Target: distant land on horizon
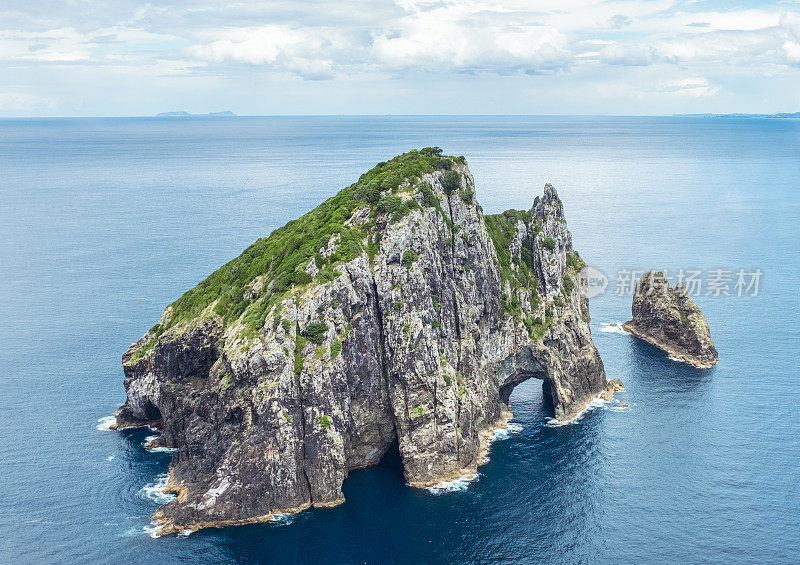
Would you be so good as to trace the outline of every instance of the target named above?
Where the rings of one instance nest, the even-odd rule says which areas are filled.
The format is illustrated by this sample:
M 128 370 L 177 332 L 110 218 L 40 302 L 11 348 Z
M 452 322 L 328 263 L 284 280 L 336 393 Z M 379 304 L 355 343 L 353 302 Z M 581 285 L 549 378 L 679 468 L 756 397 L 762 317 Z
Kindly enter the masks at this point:
M 674 117 L 696 117 L 719 118 L 765 118 L 788 119 L 796 119 L 800 118 L 800 112 L 785 113 L 764 114 L 756 113 L 736 113 L 718 114 L 712 113 L 690 114 L 675 114 Z
M 774 114 L 756 113 L 689 113 L 673 114 L 672 117 L 716 118 L 762 118 L 785 119 L 800 119 L 800 112 L 783 112 Z M 239 117 L 231 111 L 210 112 L 203 114 L 194 114 L 184 111 L 171 111 L 158 113 L 154 117 L 165 118 L 195 118 L 218 117 Z
M 185 111 L 171 111 L 169 112 L 163 112 L 156 114 L 156 117 L 184 118 L 191 117 L 236 117 L 236 114 L 230 111 L 212 112 L 204 114 L 192 114 Z

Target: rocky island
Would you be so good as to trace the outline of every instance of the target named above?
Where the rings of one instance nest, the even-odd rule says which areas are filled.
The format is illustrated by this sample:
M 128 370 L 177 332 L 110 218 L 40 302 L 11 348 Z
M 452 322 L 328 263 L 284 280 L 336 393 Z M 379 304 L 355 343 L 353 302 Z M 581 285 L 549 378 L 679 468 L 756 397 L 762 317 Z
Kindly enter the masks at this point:
M 177 496 L 154 514 L 161 534 L 270 520 L 275 514 L 343 503 L 341 486 L 349 471 L 376 464 L 392 445 L 399 450 L 408 484 L 422 487 L 477 471 L 492 430 L 506 425 L 512 388 L 529 378 L 540 378 L 557 420 L 571 419 L 596 397 L 614 394 L 590 334 L 588 303 L 579 274 L 585 264 L 574 249 L 556 190 L 548 184 L 530 209 L 486 216 L 476 201 L 474 182 L 463 157 L 444 157 L 438 148 L 424 148 L 381 162 L 357 181 L 300 218 L 272 232 L 167 307 L 156 325 L 123 354 L 127 402 L 116 412 L 116 428 L 151 425 L 162 430 L 157 445 L 175 448 L 167 490 Z
M 642 276 L 638 282 L 632 304 L 632 313 L 633 319 L 623 324 L 623 329 L 663 350 L 672 357 L 700 368 L 708 368 L 717 363 L 718 355 L 711 337 L 708 323 L 698 306 L 691 300 L 683 283 L 670 287 L 664 272 L 649 271 Z

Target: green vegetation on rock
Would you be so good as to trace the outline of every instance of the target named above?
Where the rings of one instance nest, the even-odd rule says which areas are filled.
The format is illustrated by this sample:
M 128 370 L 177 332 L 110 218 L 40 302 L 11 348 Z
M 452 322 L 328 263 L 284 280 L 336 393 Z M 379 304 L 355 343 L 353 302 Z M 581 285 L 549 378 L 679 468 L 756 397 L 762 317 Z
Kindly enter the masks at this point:
M 575 284 L 572 278 L 568 275 L 564 275 L 562 289 L 565 295 L 570 294 L 575 287 Z
M 574 269 L 576 273 L 584 269 L 587 265 L 576 251 L 571 251 L 566 254 L 566 262 L 568 266 Z
M 402 256 L 401 262 L 405 267 L 410 268 L 412 264 L 418 260 L 418 254 L 412 250 L 409 249 L 404 252 Z
M 219 318 L 225 326 L 241 320 L 246 329 L 253 332 L 262 327 L 268 314 L 291 288 L 311 283 L 313 279 L 305 269 L 313 259 L 318 269 L 317 280 L 327 283 L 341 274 L 334 268 L 337 263 L 349 261 L 363 253 L 366 245 L 369 256 L 374 256 L 380 244 L 379 234 L 374 225 L 375 214 L 386 213 L 394 222 L 419 205 L 414 199 L 405 199 L 395 194 L 405 181 L 412 185 L 424 174 L 439 170 L 450 171 L 454 163 L 464 164 L 464 158 L 443 156 L 440 148 L 431 147 L 420 150 L 413 150 L 377 165 L 361 176 L 357 182 L 347 187 L 306 214 L 273 231 L 269 237 L 259 239 L 236 258 L 219 268 L 206 279 L 172 303 L 169 317 L 163 327 L 155 326 L 157 336 L 137 352 L 132 362 L 138 361 L 156 342 L 160 334 L 181 323 L 196 320 L 213 304 L 213 309 L 209 314 Z M 356 209 L 364 206 L 370 207 L 370 223 L 363 225 L 345 225 Z M 327 258 L 319 253 L 336 236 L 336 250 Z M 432 192 L 426 202 L 439 204 Z
M 426 207 L 435 207 L 441 211 L 441 202 L 434 192 L 429 182 L 423 182 L 418 185 L 417 189 L 421 196 L 421 204 Z
M 308 325 L 305 330 L 304 335 L 308 340 L 317 345 L 321 344 L 324 340 L 328 327 L 325 323 L 316 323 L 316 322 Z
M 406 200 L 394 194 L 389 194 L 379 199 L 376 210 L 381 213 L 389 214 L 392 222 L 397 222 L 410 212 L 411 210 L 419 207 L 416 201 L 412 199 Z
M 334 269 L 332 266 L 329 265 L 324 268 L 317 274 L 317 278 L 320 283 L 324 283 L 329 282 L 342 275 L 340 271 Z
M 548 316 L 544 321 L 539 317 L 525 319 L 524 322 L 530 338 L 534 341 L 538 342 L 541 341 L 545 333 L 552 323 L 552 318 Z
M 500 214 L 484 216 L 488 233 L 493 243 L 498 260 L 501 279 L 504 289 L 506 281 L 510 286 L 513 295 L 509 296 L 504 292 L 501 296 L 503 311 L 516 318 L 520 317 L 522 310 L 521 303 L 515 292 L 520 289 L 530 289 L 534 292 L 538 284 L 538 279 L 533 270 L 533 258 L 530 248 L 523 242 L 519 260 L 512 260 L 510 249 L 512 241 L 517 231 L 517 225 L 519 221 L 529 224 L 532 220 L 531 213 L 525 211 L 509 210 Z
M 452 170 L 447 170 L 444 174 L 442 178 L 442 183 L 445 194 L 449 196 L 460 188 L 461 182 L 461 177 L 456 171 Z
M 303 350 L 307 341 L 303 336 L 298 335 L 296 339 L 295 345 L 294 358 L 294 370 L 295 376 L 299 378 L 303 370 L 304 364 Z

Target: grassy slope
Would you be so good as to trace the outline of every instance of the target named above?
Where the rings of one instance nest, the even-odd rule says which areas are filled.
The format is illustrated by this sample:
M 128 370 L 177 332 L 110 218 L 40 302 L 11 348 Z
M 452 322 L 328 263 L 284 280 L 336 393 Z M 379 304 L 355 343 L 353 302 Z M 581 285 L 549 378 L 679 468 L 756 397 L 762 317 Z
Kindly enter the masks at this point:
M 535 315 L 542 301 L 537 291 L 539 282 L 534 270 L 531 249 L 524 243 L 521 249 L 520 258 L 511 258 L 509 247 L 517 230 L 518 220 L 528 224 L 534 220 L 529 211 L 508 210 L 500 214 L 485 216 L 487 230 L 493 242 L 498 259 L 503 291 L 501 298 L 503 310 L 517 321 L 523 321 L 531 338 L 538 341 L 552 322 L 552 315 L 549 307 L 544 310 L 544 318 Z M 574 278 L 586 265 L 575 250 L 567 254 L 568 273 L 564 278 L 562 292 L 569 294 L 576 287 Z M 530 311 L 523 311 L 520 296 L 524 293 L 528 293 L 531 307 Z M 540 239 L 540 244 L 552 250 L 556 243 L 550 238 Z M 556 297 L 553 303 L 558 308 L 562 303 L 561 297 Z M 538 234 L 541 228 L 537 224 L 534 228 L 534 233 Z M 506 281 L 511 291 L 506 292 Z
M 374 222 L 376 214 L 387 214 L 394 222 L 416 206 L 416 200 L 404 200 L 397 195 L 399 187 L 406 181 L 412 184 L 424 174 L 436 170 L 449 170 L 454 162 L 464 163 L 464 157 L 443 157 L 439 148 L 414 150 L 377 165 L 358 180 L 301 217 L 272 232 L 268 237 L 259 239 L 236 258 L 219 268 L 203 281 L 171 304 L 170 314 L 166 322 L 152 327 L 155 337 L 137 353 L 134 362 L 157 342 L 157 337 L 175 325 L 197 319 L 214 303 L 213 313 L 227 325 L 241 318 L 248 330 L 260 328 L 272 307 L 293 287 L 310 283 L 315 280 L 304 270 L 313 258 L 320 271 L 315 277 L 321 282 L 335 278 L 337 264 L 351 260 L 365 251 L 373 255 L 380 240 Z M 361 226 L 344 225 L 356 209 L 365 206 L 370 206 L 372 222 Z M 318 252 L 337 234 L 340 239 L 333 254 L 326 258 Z M 423 196 L 424 205 L 436 206 L 439 202 L 434 198 L 429 204 Z M 257 292 L 253 292 L 254 283 L 258 284 Z

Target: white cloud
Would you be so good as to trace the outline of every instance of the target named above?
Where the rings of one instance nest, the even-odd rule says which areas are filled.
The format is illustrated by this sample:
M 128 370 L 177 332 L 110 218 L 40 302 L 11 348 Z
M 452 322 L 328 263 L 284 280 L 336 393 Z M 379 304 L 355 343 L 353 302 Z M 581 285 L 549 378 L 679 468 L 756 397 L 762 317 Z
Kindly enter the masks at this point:
M 487 12 L 480 6 L 448 6 L 409 14 L 385 29 L 375 33 L 369 50 L 373 64 L 394 69 L 421 69 L 434 71 L 453 70 L 487 71 L 502 74 L 519 71 L 534 72 L 551 71 L 568 66 L 573 61 L 567 38 L 555 28 L 530 20 L 530 16 L 499 12 Z
M 319 42 L 308 33 L 296 31 L 280 26 L 267 26 L 262 28 L 230 30 L 225 33 L 226 37 L 212 42 L 206 45 L 199 45 L 192 47 L 191 51 L 200 58 L 215 62 L 221 62 L 229 60 L 253 64 L 267 64 L 274 63 L 282 52 L 291 47 L 305 46 L 310 42 L 314 44 Z M 318 44 L 313 46 L 318 48 Z
M 800 16 L 792 13 L 786 13 L 781 18 L 779 24 L 780 28 L 786 32 L 787 39 L 781 46 L 782 53 L 787 64 L 796 66 L 800 66 Z
M 35 94 L 12 92 L 0 92 L 0 112 L 28 111 L 50 109 L 57 107 L 57 100 L 46 96 Z
M 51 29 L 0 31 L 0 61 L 25 61 L 42 63 L 135 64 L 152 67 L 158 61 L 192 58 L 208 72 L 222 72 L 230 64 L 243 64 L 314 79 L 334 78 L 355 73 L 466 72 L 485 74 L 548 73 L 588 62 L 612 66 L 642 66 L 673 63 L 741 65 L 796 65 L 800 46 L 800 18 L 794 13 L 765 8 L 703 11 L 703 4 L 664 0 L 610 0 L 599 3 L 586 0 L 540 0 L 533 11 L 528 0 L 404 0 L 343 4 L 330 1 L 297 3 L 290 9 L 275 0 L 264 0 L 256 5 L 199 0 L 190 7 L 178 1 L 132 9 L 109 4 L 101 15 L 105 25 L 92 27 L 87 15 L 75 10 L 48 15 L 53 21 L 75 19 L 74 26 L 64 25 Z M 25 13 L 22 1 L 14 14 Z M 120 20 L 110 24 L 115 9 Z M 165 22 L 176 23 L 167 32 Z M 48 20 L 42 16 L 39 28 Z
M 7 0 L 0 9 L 0 66 L 20 74 L 23 68 L 38 77 L 43 96 L 53 88 L 47 77 L 80 68 L 97 82 L 91 87 L 109 83 L 114 73 L 142 77 L 143 84 L 156 76 L 208 85 L 257 77 L 287 83 L 287 77 L 371 84 L 364 92 L 397 90 L 399 81 L 384 84 L 387 78 L 405 79 L 405 89 L 472 83 L 488 90 L 508 77 L 527 80 L 539 90 L 551 89 L 557 101 L 564 85 L 596 95 L 600 90 L 669 100 L 710 99 L 722 92 L 733 101 L 732 85 L 747 85 L 740 77 L 782 77 L 781 89 L 800 83 L 794 76 L 800 63 L 800 16 L 796 5 L 787 4 L 709 9 L 707 3 L 681 0 L 493 0 L 354 0 L 346 3 L 330 0 L 259 0 L 250 4 L 234 0 L 165 0 L 145 6 L 110 0 L 87 10 L 85 0 L 43 7 L 25 0 Z M 15 92 L 12 81 L 0 72 L 0 92 Z
M 353 63 L 350 52 L 353 46 L 349 37 L 335 30 L 325 28 L 311 29 L 295 29 L 281 25 L 271 25 L 262 27 L 227 30 L 221 34 L 222 38 L 192 46 L 188 52 L 200 60 L 215 64 L 238 63 L 268 67 L 278 71 L 287 72 L 312 80 L 331 79 L 342 66 Z
M 612 65 L 643 66 L 652 64 L 660 59 L 660 56 L 657 49 L 651 46 L 646 46 L 630 44 L 611 43 L 603 46 L 597 53 L 597 57 L 600 62 Z
M 665 93 L 674 96 L 693 98 L 707 97 L 712 96 L 719 91 L 719 87 L 711 85 L 707 79 L 695 77 L 693 78 L 688 78 L 663 82 L 657 85 L 655 89 L 656 92 Z
M 611 28 L 618 29 L 631 25 L 632 21 L 630 18 L 622 14 L 616 14 L 609 19 L 609 24 Z

